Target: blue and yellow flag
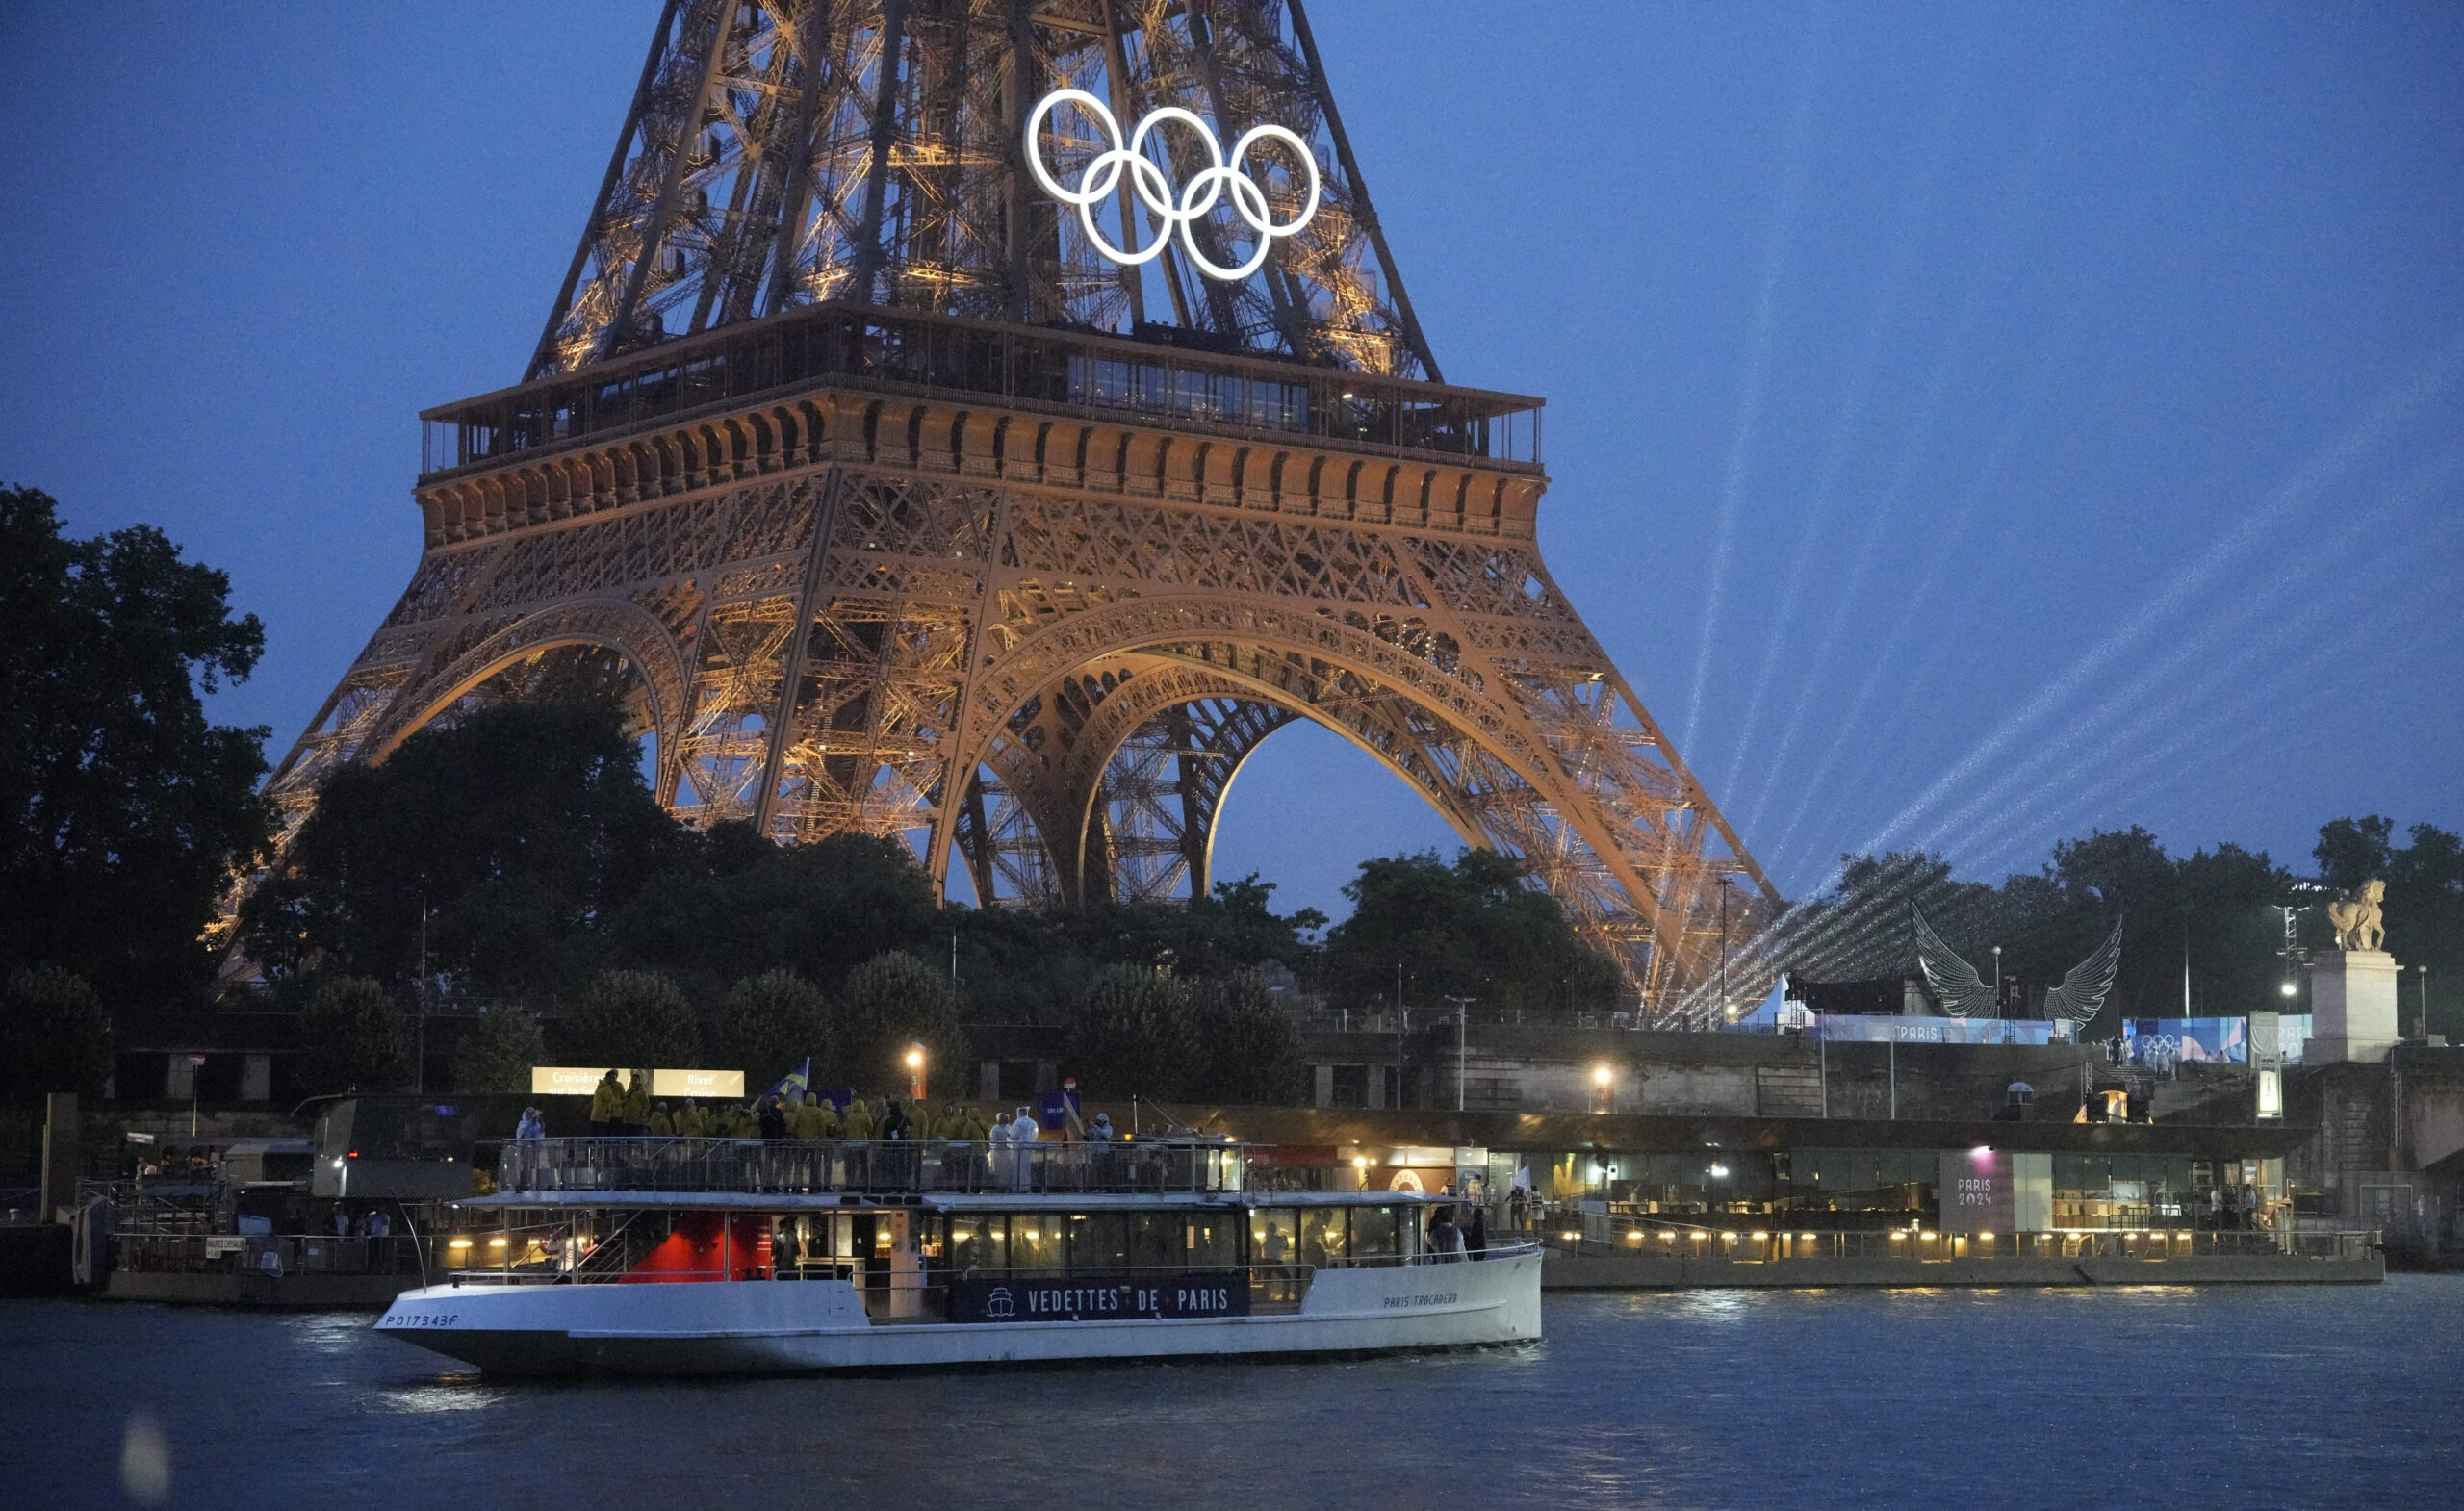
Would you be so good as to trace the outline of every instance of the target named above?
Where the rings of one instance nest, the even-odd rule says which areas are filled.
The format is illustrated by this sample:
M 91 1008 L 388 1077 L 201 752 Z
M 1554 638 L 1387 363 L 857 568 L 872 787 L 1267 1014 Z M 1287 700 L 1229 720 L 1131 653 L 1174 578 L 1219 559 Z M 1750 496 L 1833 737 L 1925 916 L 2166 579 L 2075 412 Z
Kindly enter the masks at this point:
M 784 1076 L 757 1101 L 757 1106 L 775 1095 L 784 1099 L 785 1093 L 791 1089 L 801 1091 L 808 1089 L 810 1066 L 809 1056 L 799 1069 Z

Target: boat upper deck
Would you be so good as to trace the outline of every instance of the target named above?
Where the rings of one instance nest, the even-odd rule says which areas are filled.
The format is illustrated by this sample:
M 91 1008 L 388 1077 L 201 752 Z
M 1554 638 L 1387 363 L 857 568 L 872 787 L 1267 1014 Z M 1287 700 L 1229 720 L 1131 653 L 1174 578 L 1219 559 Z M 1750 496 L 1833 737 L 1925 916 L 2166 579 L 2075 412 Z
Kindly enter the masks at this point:
M 1138 1203 L 1171 1198 L 1241 1201 L 1249 1195 L 1256 1145 L 1188 1139 L 1010 1144 L 939 1140 L 812 1140 L 668 1137 L 587 1138 L 504 1140 L 498 1149 L 497 1191 L 489 1204 L 566 1205 L 593 1201 L 686 1206 L 808 1205 L 873 1200 L 901 1203 L 926 1198 L 1066 1197 L 1080 1204 Z M 1373 1193 L 1390 1201 L 1418 1193 Z

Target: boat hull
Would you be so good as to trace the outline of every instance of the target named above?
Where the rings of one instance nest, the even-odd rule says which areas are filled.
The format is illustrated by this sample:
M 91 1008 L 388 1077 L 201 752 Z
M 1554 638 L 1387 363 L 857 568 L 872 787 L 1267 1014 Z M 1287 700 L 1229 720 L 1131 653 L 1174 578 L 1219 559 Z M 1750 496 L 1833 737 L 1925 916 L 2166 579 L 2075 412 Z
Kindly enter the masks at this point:
M 552 1374 L 592 1370 L 632 1374 L 744 1374 L 1078 1360 L 1371 1351 L 1476 1345 L 1536 1340 L 1540 1335 L 1540 1256 L 1532 1253 L 1487 1261 L 1358 1268 L 1319 1272 L 1297 1312 L 1235 1317 L 984 1322 L 870 1321 L 857 1288 L 847 1281 L 696 1283 L 657 1285 L 439 1286 L 402 1293 L 375 1325 L 375 1330 L 496 1374 Z

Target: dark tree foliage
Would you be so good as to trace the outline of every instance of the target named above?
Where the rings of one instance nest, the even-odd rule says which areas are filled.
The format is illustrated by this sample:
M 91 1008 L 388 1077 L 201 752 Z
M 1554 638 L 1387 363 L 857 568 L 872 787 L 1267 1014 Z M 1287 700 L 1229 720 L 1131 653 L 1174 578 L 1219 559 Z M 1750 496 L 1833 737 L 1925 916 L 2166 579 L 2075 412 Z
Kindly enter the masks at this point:
M 2318 880 L 2324 884 L 2342 889 L 2357 887 L 2370 879 L 2387 880 L 2394 857 L 2393 820 L 2379 815 L 2368 815 L 2357 818 L 2339 818 L 2323 825 L 2313 854 L 2318 866 Z
M 1274 885 L 1253 875 L 1215 884 L 1209 896 L 1181 903 L 1124 905 L 1102 901 L 1081 908 L 1040 909 L 1005 908 L 955 912 L 947 927 L 959 941 L 960 973 L 970 1000 L 986 1020 L 1058 1023 L 1067 1016 L 1096 976 L 1114 964 L 1167 968 L 1186 977 L 1204 978 L 1249 970 L 1272 960 L 1301 973 L 1310 969 L 1316 950 L 1301 935 L 1325 925 L 1324 915 L 1309 908 L 1282 916 L 1270 908 Z
M 563 1027 L 578 1059 L 584 1063 L 644 1069 L 698 1067 L 702 1063 L 700 1038 L 692 1005 L 673 982 L 652 971 L 609 971 L 599 974 L 569 1003 Z
M 696 864 L 674 866 L 658 875 L 624 909 L 612 933 L 621 959 L 716 983 L 771 970 L 789 970 L 810 982 L 838 982 L 861 962 L 890 949 L 930 952 L 940 913 L 931 883 L 908 848 L 896 839 L 844 832 L 806 845 L 777 847 L 745 824 L 717 825 L 703 843 Z
M 91 986 L 73 973 L 58 967 L 22 968 L 11 974 L 0 991 L 0 1099 L 33 1100 L 51 1092 L 75 1092 L 90 1098 L 100 1097 L 109 1072 L 111 1048 L 105 1009 Z
M 188 561 L 159 530 L 140 525 L 81 542 L 63 538 L 55 500 L 35 489 L 0 489 L 0 970 L 47 963 L 77 972 L 110 999 L 173 1000 L 202 989 L 214 961 L 200 938 L 236 869 L 255 865 L 270 835 L 270 809 L 257 792 L 267 730 L 213 725 L 199 697 L 248 676 L 263 650 L 263 628 L 254 616 L 231 617 L 226 574 Z
M 1136 1095 L 1176 1099 L 1190 1090 L 1201 1050 L 1190 986 L 1161 969 L 1122 964 L 1105 969 L 1086 988 L 1065 1024 L 1064 1073 L 1075 1076 L 1090 1094 L 1116 1098 Z
M 531 1068 L 548 1061 L 543 1028 L 537 1016 L 518 1004 L 507 1002 L 491 1006 L 455 1051 L 450 1069 L 453 1089 L 466 1092 L 526 1092 L 531 1088 Z
M 1404 1003 L 1410 1007 L 1441 1011 L 1442 996 L 1476 997 L 1479 1011 L 1602 1011 L 1613 1005 L 1621 987 L 1614 964 L 1580 944 L 1554 900 L 1528 887 L 1521 862 L 1492 850 L 1465 849 L 1450 866 L 1432 853 L 1366 861 L 1344 892 L 1355 905 L 1353 915 L 1327 934 L 1323 970 L 1332 996 L 1354 1007 L 1374 1008 L 1394 1002 L 1399 963 Z
M 738 982 L 727 994 L 720 1019 L 726 1063 L 745 1070 L 748 1087 L 769 1087 L 810 1058 L 816 1072 L 833 1066 L 836 1059 L 834 1026 L 826 996 L 792 971 L 773 970 Z
M 345 969 L 388 980 L 416 972 L 421 957 L 421 908 L 427 907 L 427 969 L 463 975 L 500 989 L 549 994 L 577 986 L 606 957 L 609 919 L 654 877 L 691 865 L 702 843 L 659 807 L 640 775 L 637 750 L 610 704 L 581 702 L 490 706 L 415 734 L 380 765 L 346 765 L 329 778 L 279 873 L 267 879 L 243 910 L 243 939 L 251 957 L 273 977 L 309 969 Z
M 831 1075 L 820 1079 L 850 1085 L 862 1091 L 905 1091 L 909 1080 L 902 1060 L 910 1046 L 921 1044 L 927 1056 L 928 1084 L 965 1088 L 970 1083 L 969 1044 L 962 1027 L 961 1003 L 946 975 L 912 955 L 893 950 L 867 960 L 849 974 L 843 990 L 835 1059 Z
M 355 977 L 327 977 L 315 983 L 301 1017 L 301 1036 L 307 1051 L 303 1069 L 310 1088 L 317 1093 L 393 1090 L 411 1078 L 412 1059 L 404 1015 L 383 987 L 373 981 Z
M 1283 1105 L 1304 1103 L 1308 1095 L 1308 1070 L 1298 1034 L 1287 1011 L 1256 974 L 1245 972 L 1198 982 L 1191 997 L 1196 1042 L 1194 1072 L 1186 1095 L 1235 1105 Z

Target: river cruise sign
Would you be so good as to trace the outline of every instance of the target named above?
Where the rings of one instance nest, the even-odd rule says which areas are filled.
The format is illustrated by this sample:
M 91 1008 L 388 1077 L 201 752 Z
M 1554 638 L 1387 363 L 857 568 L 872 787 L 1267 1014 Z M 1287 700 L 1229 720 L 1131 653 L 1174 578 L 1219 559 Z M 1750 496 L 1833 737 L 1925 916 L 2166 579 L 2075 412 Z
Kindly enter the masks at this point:
M 1031 112 L 1025 127 L 1025 158 L 1035 181 L 1052 197 L 1076 208 L 1088 242 L 1106 259 L 1120 266 L 1139 266 L 1159 256 L 1177 231 L 1185 257 L 1206 276 L 1220 281 L 1245 280 L 1263 266 L 1276 240 L 1296 235 L 1312 221 L 1321 198 L 1322 185 L 1314 154 L 1298 135 L 1279 125 L 1260 124 L 1240 136 L 1227 157 L 1212 125 L 1193 112 L 1176 107 L 1160 107 L 1142 117 L 1124 141 L 1119 123 L 1102 100 L 1084 90 L 1064 88 L 1047 94 Z M 1108 147 L 1082 165 L 1075 187 L 1066 186 L 1047 167 L 1040 139 L 1046 120 L 1064 105 L 1073 106 L 1093 123 Z M 1289 220 L 1276 220 L 1267 189 L 1248 169 L 1252 151 L 1270 141 L 1288 148 L 1306 171 L 1307 192 Z M 1224 202 L 1256 241 L 1248 259 L 1228 268 L 1212 260 L 1200 246 L 1194 228 Z M 1095 212 L 1126 187 L 1144 210 L 1154 230 L 1154 240 L 1142 247 L 1118 247 L 1104 234 Z M 1160 141 L 1167 126 L 1193 135 L 1205 163 L 1176 193 L 1164 167 L 1148 156 L 1150 136 Z

